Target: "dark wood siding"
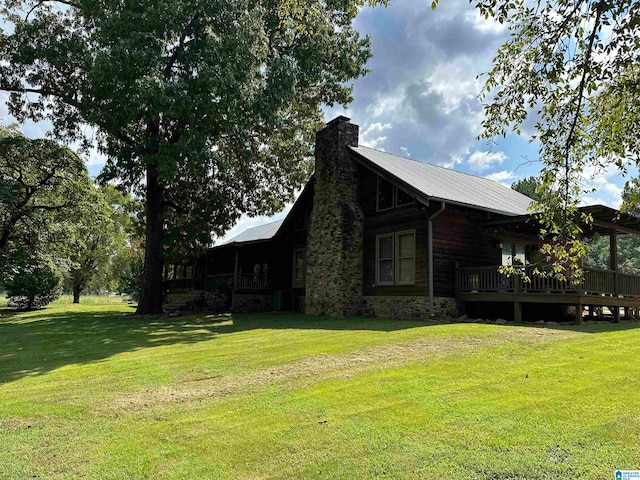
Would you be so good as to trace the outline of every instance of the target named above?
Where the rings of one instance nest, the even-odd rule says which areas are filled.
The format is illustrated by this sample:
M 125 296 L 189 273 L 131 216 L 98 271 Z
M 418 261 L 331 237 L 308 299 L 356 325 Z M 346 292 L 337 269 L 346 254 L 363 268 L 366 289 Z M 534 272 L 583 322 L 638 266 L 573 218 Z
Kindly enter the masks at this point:
M 439 296 L 446 296 L 451 297 L 455 295 L 455 269 L 457 264 L 462 267 L 499 265 L 501 261 L 501 250 L 498 245 L 499 240 L 489 231 L 478 224 L 483 217 L 483 212 L 469 210 L 447 205 L 446 210 L 433 221 L 434 226 L 433 237 L 434 261 L 434 295 Z
M 423 295 L 428 293 L 427 282 L 427 245 L 426 208 L 416 204 L 390 210 L 365 217 L 364 226 L 363 251 L 363 267 L 364 295 Z M 408 230 L 415 230 L 416 274 L 416 285 L 388 286 L 375 286 L 376 239 L 377 235 L 399 232 Z
M 377 194 L 377 182 L 378 176 L 370 170 L 362 166 L 359 166 L 358 187 L 358 191 L 359 201 L 365 218 L 377 214 L 376 208 Z

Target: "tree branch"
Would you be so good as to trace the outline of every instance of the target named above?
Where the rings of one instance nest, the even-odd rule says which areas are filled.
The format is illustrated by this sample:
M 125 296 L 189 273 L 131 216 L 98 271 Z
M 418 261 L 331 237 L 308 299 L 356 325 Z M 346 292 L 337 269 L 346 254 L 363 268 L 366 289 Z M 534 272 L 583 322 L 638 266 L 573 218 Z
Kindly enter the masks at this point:
M 589 74 L 588 61 L 591 57 L 593 46 L 599 27 L 601 20 L 601 14 L 604 7 L 604 0 L 600 0 L 597 5 L 596 10 L 596 16 L 593 28 L 590 34 L 589 41 L 587 49 L 584 53 L 582 72 L 577 97 L 577 103 L 569 132 L 566 139 L 564 151 L 565 163 L 565 175 L 568 177 L 570 158 L 570 152 L 579 118 L 581 117 L 581 112 L 584 92 Z M 569 183 L 567 178 L 565 189 L 565 202 L 569 195 Z
M 76 3 L 68 1 L 58 0 L 42 0 L 33 5 L 33 6 L 27 13 L 25 17 L 25 22 L 27 22 L 29 17 L 31 13 L 41 6 L 46 3 L 58 3 L 69 6 L 75 8 L 80 9 L 80 5 Z

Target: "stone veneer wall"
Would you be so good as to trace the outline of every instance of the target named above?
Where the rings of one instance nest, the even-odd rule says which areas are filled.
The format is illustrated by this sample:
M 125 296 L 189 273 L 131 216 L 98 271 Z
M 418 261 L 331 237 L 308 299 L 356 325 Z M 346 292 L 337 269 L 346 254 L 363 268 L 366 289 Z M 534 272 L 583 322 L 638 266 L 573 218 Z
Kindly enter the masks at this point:
M 429 296 L 364 296 L 363 299 L 365 314 L 383 318 L 402 319 L 429 320 Z M 434 309 L 436 318 L 456 318 L 459 314 L 459 309 L 455 298 L 443 297 L 434 297 Z
M 233 301 L 233 311 L 236 312 L 248 313 L 259 312 L 268 312 L 273 311 L 273 294 L 253 294 L 235 293 Z
M 363 216 L 357 197 L 357 166 L 346 147 L 358 145 L 358 126 L 350 123 L 347 117 L 339 117 L 328 123 L 316 136 L 314 201 L 307 244 L 307 261 L 305 310 L 306 314 L 338 316 L 362 314 L 363 270 L 362 262 Z

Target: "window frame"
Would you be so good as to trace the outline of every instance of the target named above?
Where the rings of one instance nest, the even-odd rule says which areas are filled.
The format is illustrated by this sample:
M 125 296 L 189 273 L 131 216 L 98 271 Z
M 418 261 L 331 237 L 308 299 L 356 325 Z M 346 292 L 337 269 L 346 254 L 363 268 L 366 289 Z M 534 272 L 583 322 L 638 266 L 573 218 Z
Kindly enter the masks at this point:
M 416 238 L 415 229 L 411 229 L 397 232 L 395 232 L 395 250 L 394 252 L 395 256 L 394 261 L 395 275 L 394 279 L 395 285 L 415 285 L 416 275 Z M 400 258 L 400 243 L 399 238 L 404 235 L 413 235 L 413 256 Z M 400 281 L 400 260 L 413 258 L 413 279 L 410 281 Z
M 393 188 L 395 188 L 394 195 L 394 207 L 396 208 L 400 208 L 408 206 L 413 205 L 416 203 L 416 198 L 412 195 L 401 189 L 396 187 Z M 411 198 L 411 202 L 400 205 L 398 202 L 398 194 L 401 192 L 405 194 Z
M 394 285 L 395 277 L 395 233 L 388 233 L 386 234 L 376 235 L 376 242 L 375 263 L 376 265 L 375 282 L 376 285 L 385 286 L 390 286 Z M 380 260 L 386 261 L 391 260 L 392 264 L 392 280 L 389 282 L 384 282 L 380 280 Z M 391 254 L 391 258 L 380 258 L 380 238 L 391 238 L 392 242 Z
M 375 286 L 414 286 L 416 283 L 416 252 L 416 231 L 414 229 L 400 231 L 376 235 L 375 249 Z M 413 239 L 413 256 L 400 258 L 399 250 L 400 246 L 399 238 L 404 235 L 412 235 Z M 400 281 L 400 260 L 413 258 L 413 279 L 410 281 Z M 392 280 L 388 282 L 380 280 L 380 261 L 392 261 Z M 392 238 L 392 258 L 380 258 L 380 240 L 383 238 Z
M 306 248 L 298 248 L 293 250 L 292 273 L 292 288 L 306 288 L 306 269 L 307 265 L 306 258 Z M 301 281 L 297 281 L 296 275 L 297 271 L 296 257 L 300 253 L 302 253 L 303 259 L 302 277 Z
M 391 210 L 395 208 L 395 187 L 392 182 L 385 179 L 381 176 L 377 174 L 376 191 L 376 212 L 382 212 Z M 386 208 L 380 208 L 380 184 L 382 180 L 390 184 L 392 189 L 391 194 L 391 206 Z
M 529 245 L 521 241 L 517 241 L 504 239 L 501 242 L 501 265 L 506 266 L 519 266 L 526 265 L 528 259 L 529 249 Z M 518 247 L 522 247 L 522 253 L 524 258 L 521 264 L 515 264 L 513 259 L 518 258 L 517 251 Z M 511 260 L 508 263 L 504 261 L 504 246 L 508 246 L 511 254 L 507 257 Z
M 376 212 L 383 212 L 391 210 L 396 208 L 400 208 L 416 204 L 416 198 L 412 195 L 404 190 L 399 188 L 392 182 L 384 178 L 380 175 L 377 175 L 376 188 Z M 387 182 L 391 187 L 392 191 L 391 198 L 391 206 L 384 208 L 380 208 L 380 185 L 381 181 Z M 398 195 L 400 191 L 405 194 L 413 200 L 413 201 L 399 205 L 398 200 Z

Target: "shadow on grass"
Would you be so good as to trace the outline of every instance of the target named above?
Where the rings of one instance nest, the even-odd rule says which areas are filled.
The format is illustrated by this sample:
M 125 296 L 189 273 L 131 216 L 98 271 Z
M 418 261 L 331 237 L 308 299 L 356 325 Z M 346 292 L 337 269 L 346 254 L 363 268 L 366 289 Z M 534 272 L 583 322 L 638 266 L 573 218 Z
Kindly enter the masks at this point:
M 307 317 L 301 314 L 252 314 L 216 315 L 199 314 L 180 317 L 151 316 L 139 317 L 132 314 L 93 309 L 89 306 L 85 311 L 53 312 L 44 310 L 21 317 L 11 310 L 0 310 L 0 383 L 14 381 L 27 376 L 43 374 L 66 365 L 88 363 L 107 358 L 116 354 L 143 348 L 179 344 L 189 344 L 212 339 L 219 335 L 258 329 L 304 329 L 392 331 L 423 326 L 420 322 L 369 319 L 357 318 L 337 319 L 317 317 Z
M 314 317 L 291 313 L 215 315 L 197 314 L 182 317 L 138 316 L 88 307 L 85 311 L 55 312 L 44 310 L 22 317 L 9 310 L 0 310 L 0 383 L 11 382 L 26 376 L 43 374 L 66 365 L 94 362 L 121 353 L 149 347 L 192 343 L 214 339 L 218 336 L 249 330 L 298 329 L 349 331 L 380 331 L 387 332 L 440 324 L 435 322 L 403 321 L 356 317 L 338 319 L 322 317 Z M 640 328 L 640 323 L 625 322 L 618 324 L 557 325 L 550 328 L 590 333 L 612 332 Z M 532 328 L 541 328 L 534 325 L 527 325 Z

